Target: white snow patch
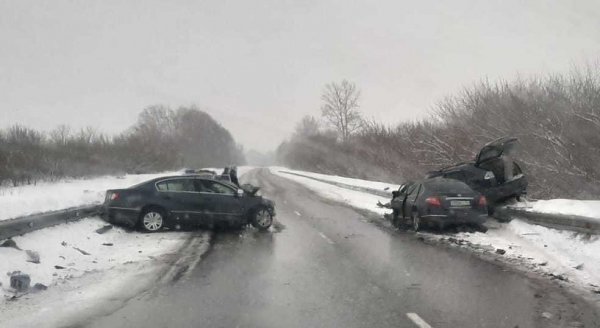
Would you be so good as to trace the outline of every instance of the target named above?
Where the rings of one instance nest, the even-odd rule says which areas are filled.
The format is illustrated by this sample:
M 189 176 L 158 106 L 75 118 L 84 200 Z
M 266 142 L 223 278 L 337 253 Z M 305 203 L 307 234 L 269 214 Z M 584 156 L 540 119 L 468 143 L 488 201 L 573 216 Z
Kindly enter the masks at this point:
M 358 187 L 367 188 L 390 192 L 398 189 L 400 185 L 374 181 L 344 177 L 340 176 L 332 175 L 328 175 L 311 172 L 294 170 L 288 169 L 284 167 L 269 167 L 270 171 L 274 173 L 279 173 L 288 172 L 307 176 L 323 180 L 339 183 L 345 184 Z
M 384 203 L 389 201 L 389 199 L 382 197 L 362 192 L 347 189 L 311 179 L 294 175 L 286 174 L 281 172 L 281 168 L 269 168 L 272 173 L 290 180 L 296 181 L 313 190 L 322 197 L 347 204 L 353 207 L 366 209 L 382 215 L 390 211 L 376 206 L 377 202 L 380 202 Z M 306 172 L 298 171 L 294 171 L 303 174 Z M 285 169 L 282 171 L 290 171 Z
M 7 273 L 15 271 L 20 271 L 30 275 L 32 287 L 37 282 L 51 287 L 64 279 L 79 277 L 87 273 L 95 271 L 105 271 L 128 263 L 137 262 L 154 261 L 162 255 L 176 251 L 189 236 L 186 232 L 169 232 L 149 234 L 128 231 L 116 226 L 103 234 L 99 234 L 94 231 L 107 224 L 99 218 L 96 217 L 43 229 L 13 238 L 20 250 L 0 246 L 0 280 L 3 292 L 10 295 L 9 285 L 10 278 Z M 27 262 L 28 257 L 25 250 L 30 250 L 40 253 L 40 264 Z M 86 256 L 74 248 L 78 248 L 90 254 Z M 55 266 L 60 266 L 66 269 L 56 269 Z M 108 246 L 102 244 L 113 244 Z
M 549 200 L 539 200 L 516 204 L 512 207 L 522 208 L 529 211 L 545 213 L 555 213 L 569 215 L 574 215 L 600 219 L 600 200 L 583 200 L 561 199 L 553 199 Z

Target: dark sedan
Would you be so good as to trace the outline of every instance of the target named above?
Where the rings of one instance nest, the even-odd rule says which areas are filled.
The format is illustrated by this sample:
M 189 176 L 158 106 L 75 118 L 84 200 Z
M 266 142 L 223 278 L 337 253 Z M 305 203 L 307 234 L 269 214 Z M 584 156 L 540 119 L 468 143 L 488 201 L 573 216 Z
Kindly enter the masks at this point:
M 406 185 L 394 194 L 395 198 L 390 202 L 393 210 L 393 223 L 395 227 L 412 226 L 413 230 L 417 231 L 424 225 L 435 225 L 441 229 L 449 225 L 464 224 L 473 224 L 479 226 L 485 222 L 487 217 L 487 202 L 485 196 L 473 190 L 466 184 L 457 180 L 437 177 Z
M 194 225 L 239 227 L 250 224 L 261 230 L 267 230 L 271 225 L 275 214 L 273 202 L 258 195 L 258 188 L 247 185 L 240 188 L 229 183 L 208 178 L 202 175 L 187 175 L 156 178 L 126 189 L 108 190 L 102 210 L 103 217 L 111 223 L 120 223 L 134 227 L 138 227 L 149 232 L 155 232 L 166 227 L 171 228 Z

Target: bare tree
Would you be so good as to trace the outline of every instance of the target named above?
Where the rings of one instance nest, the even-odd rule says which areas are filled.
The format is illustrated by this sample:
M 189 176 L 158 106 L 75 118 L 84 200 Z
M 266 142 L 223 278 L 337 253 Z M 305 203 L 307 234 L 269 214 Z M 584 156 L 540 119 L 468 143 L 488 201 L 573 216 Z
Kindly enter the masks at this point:
M 320 126 L 319 121 L 314 117 L 309 115 L 305 115 L 300 122 L 298 122 L 295 128 L 294 137 L 309 137 L 318 134 L 320 130 Z
M 347 141 L 349 137 L 361 127 L 361 116 L 358 110 L 359 106 L 358 101 L 360 96 L 360 92 L 357 88 L 355 84 L 346 80 L 342 80 L 339 84 L 334 82 L 327 84 L 321 98 L 323 102 L 322 111 L 322 117 L 338 131 L 343 141 Z

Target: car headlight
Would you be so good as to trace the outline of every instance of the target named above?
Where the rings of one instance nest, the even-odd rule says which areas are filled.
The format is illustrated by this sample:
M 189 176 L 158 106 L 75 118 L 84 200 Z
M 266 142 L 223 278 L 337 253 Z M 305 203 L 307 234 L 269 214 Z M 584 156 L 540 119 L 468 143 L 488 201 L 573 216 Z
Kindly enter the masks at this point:
M 487 180 L 494 179 L 495 177 L 494 173 L 491 171 L 487 171 L 484 176 L 484 179 Z

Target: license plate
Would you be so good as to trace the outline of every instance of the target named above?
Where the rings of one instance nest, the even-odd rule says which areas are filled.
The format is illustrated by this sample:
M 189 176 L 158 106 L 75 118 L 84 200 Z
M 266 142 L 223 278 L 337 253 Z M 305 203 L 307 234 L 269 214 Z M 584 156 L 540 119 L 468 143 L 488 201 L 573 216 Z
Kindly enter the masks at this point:
M 452 207 L 464 207 L 469 206 L 471 205 L 470 201 L 466 200 L 452 200 L 450 203 Z

